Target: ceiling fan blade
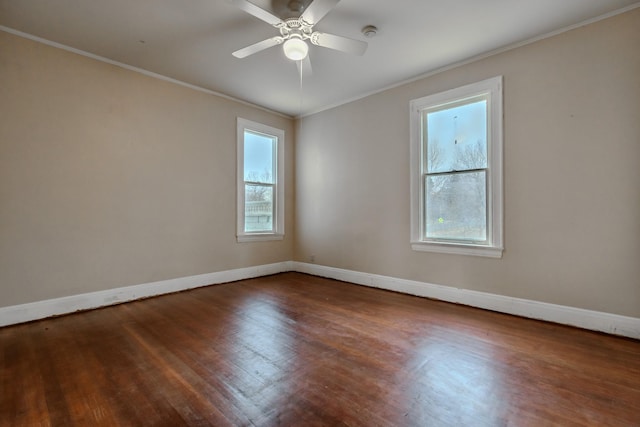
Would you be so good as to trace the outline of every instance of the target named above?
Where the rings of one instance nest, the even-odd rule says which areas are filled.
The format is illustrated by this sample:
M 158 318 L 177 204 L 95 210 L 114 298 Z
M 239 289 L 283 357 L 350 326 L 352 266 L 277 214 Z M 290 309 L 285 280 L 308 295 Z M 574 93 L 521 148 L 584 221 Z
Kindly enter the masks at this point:
M 340 0 L 314 0 L 307 8 L 299 18 L 303 20 L 308 24 L 312 26 L 318 23 L 329 11 L 335 7 Z
M 300 74 L 301 72 L 303 76 L 311 76 L 312 74 L 312 70 L 311 63 L 308 54 L 303 60 L 297 61 L 296 62 L 297 67 Z
M 232 55 L 236 57 L 241 59 L 253 54 L 277 45 L 283 43 L 283 37 L 277 36 L 272 38 L 264 40 L 233 52 Z
M 282 20 L 270 12 L 267 11 L 246 0 L 228 0 L 233 4 L 242 10 L 274 26 L 284 24 Z
M 341 36 L 318 32 L 314 32 L 311 37 L 310 40 L 312 44 L 356 55 L 363 55 L 369 45 L 365 42 Z

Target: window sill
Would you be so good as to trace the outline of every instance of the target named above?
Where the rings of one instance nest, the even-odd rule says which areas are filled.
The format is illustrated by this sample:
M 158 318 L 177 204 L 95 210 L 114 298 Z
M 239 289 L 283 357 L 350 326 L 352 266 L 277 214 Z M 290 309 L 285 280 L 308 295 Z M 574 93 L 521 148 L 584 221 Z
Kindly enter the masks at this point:
M 278 241 L 284 239 L 284 234 L 248 234 L 244 235 L 237 235 L 237 243 L 257 242 L 262 241 Z
M 450 243 L 420 242 L 412 242 L 411 245 L 412 249 L 416 251 L 463 255 L 488 257 L 493 258 L 502 258 L 503 248 L 499 247 L 490 246 L 470 245 Z

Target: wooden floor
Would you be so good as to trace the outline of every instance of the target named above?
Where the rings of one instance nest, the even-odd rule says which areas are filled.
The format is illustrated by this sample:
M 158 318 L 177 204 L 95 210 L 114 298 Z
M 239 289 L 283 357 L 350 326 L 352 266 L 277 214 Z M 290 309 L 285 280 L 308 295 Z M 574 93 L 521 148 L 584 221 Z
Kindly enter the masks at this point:
M 640 342 L 631 340 L 299 274 L 285 274 L 216 286 L 0 329 L 0 426 L 145 426 L 508 426 L 640 426 Z

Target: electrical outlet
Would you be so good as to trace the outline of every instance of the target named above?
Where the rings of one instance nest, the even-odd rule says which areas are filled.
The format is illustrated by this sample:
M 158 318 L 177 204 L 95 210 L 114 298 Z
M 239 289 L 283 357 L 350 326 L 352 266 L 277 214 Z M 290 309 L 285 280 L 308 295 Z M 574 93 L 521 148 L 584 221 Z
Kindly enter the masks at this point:
M 311 263 L 315 263 L 315 255 L 310 255 L 309 260 Z

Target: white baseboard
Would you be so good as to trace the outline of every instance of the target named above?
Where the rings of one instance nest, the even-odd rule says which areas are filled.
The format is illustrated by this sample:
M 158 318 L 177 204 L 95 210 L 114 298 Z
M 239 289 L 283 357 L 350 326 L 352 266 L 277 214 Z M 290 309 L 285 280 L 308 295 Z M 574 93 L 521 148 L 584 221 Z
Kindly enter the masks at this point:
M 0 308 L 0 327 L 60 315 L 146 298 L 214 284 L 224 283 L 279 273 L 292 270 L 291 261 L 223 271 L 179 278 L 88 293 L 81 294 Z
M 330 278 L 352 283 L 415 295 L 514 315 L 568 325 L 601 332 L 633 338 L 640 339 L 640 318 L 630 317 L 572 307 L 516 298 L 494 294 L 390 277 L 336 268 L 298 262 L 293 262 L 292 270 L 313 275 Z
M 631 338 L 640 339 L 640 318 L 630 317 L 583 309 L 439 285 L 318 265 L 292 261 L 243 268 L 161 281 L 112 289 L 0 308 L 0 327 L 15 324 L 86 310 L 189 289 L 291 271 L 335 279 L 356 284 L 373 287 L 475 307 L 529 318 L 542 320 Z

